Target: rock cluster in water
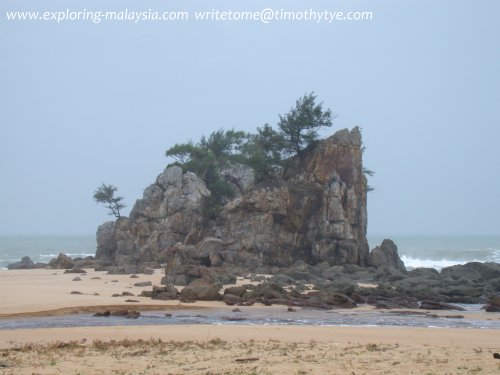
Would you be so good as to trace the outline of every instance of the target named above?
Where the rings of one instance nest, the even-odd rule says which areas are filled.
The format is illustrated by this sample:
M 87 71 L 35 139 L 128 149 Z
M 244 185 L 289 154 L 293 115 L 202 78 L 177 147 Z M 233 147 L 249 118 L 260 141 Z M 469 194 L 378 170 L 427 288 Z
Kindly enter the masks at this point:
M 21 261 L 12 263 L 7 266 L 8 270 L 23 269 L 42 269 L 46 268 L 53 269 L 64 269 L 68 270 L 73 269 L 76 273 L 83 268 L 94 268 L 94 257 L 90 256 L 83 258 L 77 258 L 73 259 L 64 253 L 60 253 L 57 257 L 50 260 L 49 263 L 34 263 L 30 257 L 26 256 L 21 259 Z
M 202 276 L 191 281 L 181 292 L 165 279 L 167 285 L 153 287 L 153 291 L 143 291 L 142 296 L 163 300 L 173 300 L 178 299 L 182 302 L 191 302 L 197 300 L 222 300 L 228 305 L 248 306 L 258 302 L 266 305 L 277 304 L 328 309 L 335 308 L 350 308 L 365 303 L 384 309 L 464 310 L 455 303 L 485 304 L 484 309 L 490 312 L 500 312 L 500 299 L 496 294 L 500 288 L 500 265 L 496 263 L 481 263 L 477 262 L 445 268 L 440 272 L 433 269 L 422 268 L 409 271 L 383 265 L 376 267 L 362 267 L 355 265 L 333 266 L 326 262 L 312 265 L 299 261 L 289 267 L 277 269 L 275 274 L 268 276 L 254 274 L 243 278 L 243 285 L 227 287 L 223 290 L 223 285 L 234 283 L 230 275 L 219 272 L 209 267 L 202 266 Z M 395 244 L 389 240 L 384 240 L 385 247 L 397 251 Z

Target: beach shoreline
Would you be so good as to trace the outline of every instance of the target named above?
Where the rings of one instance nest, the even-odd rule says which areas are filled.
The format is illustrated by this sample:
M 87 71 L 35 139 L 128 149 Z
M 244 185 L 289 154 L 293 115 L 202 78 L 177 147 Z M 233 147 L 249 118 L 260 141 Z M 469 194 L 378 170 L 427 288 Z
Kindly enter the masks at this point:
M 128 325 L 14 329 L 0 329 L 0 374 L 52 374 L 57 373 L 86 374 L 105 373 L 128 374 L 143 372 L 151 373 L 198 374 L 226 373 L 230 374 L 283 373 L 312 374 L 337 373 L 404 374 L 412 371 L 442 373 L 446 370 L 453 373 L 492 374 L 500 371 L 500 361 L 494 359 L 491 353 L 500 352 L 500 329 L 448 328 L 291 325 L 193 324 L 135 325 L 133 320 L 127 320 Z M 133 309 L 139 311 L 175 311 L 181 309 L 226 309 L 229 313 L 232 308 L 219 301 L 200 301 L 193 303 L 181 303 L 177 301 L 158 301 L 138 296 L 142 290 L 151 290 L 152 286 L 142 287 L 134 285 L 139 282 L 160 285 L 163 270 L 157 270 L 151 275 L 109 275 L 104 272 L 89 270 L 84 274 L 65 273 L 61 270 L 38 269 L 0 271 L 0 293 L 3 299 L 0 309 L 0 320 L 44 317 L 77 314 L 91 314 L 108 310 Z M 285 312 L 287 307 L 282 305 L 265 306 L 244 307 L 244 313 L 250 314 L 254 311 Z M 375 313 L 372 306 L 362 306 L 350 311 L 335 310 L 334 314 L 367 313 Z M 497 320 L 499 313 L 472 312 L 474 319 Z M 457 313 L 444 310 L 438 314 Z M 82 294 L 72 294 L 75 290 Z
M 122 275 L 108 274 L 104 271 L 96 271 L 92 269 L 85 269 L 86 274 L 68 273 L 60 269 L 31 269 L 29 270 L 0 270 L 0 294 L 2 298 L 2 303 L 0 307 L 0 319 L 45 317 L 75 314 L 90 314 L 101 312 L 127 309 L 141 311 L 156 311 L 200 309 L 233 309 L 221 301 L 199 301 L 184 303 L 177 300 L 157 300 L 140 296 L 141 292 L 151 290 L 153 285 L 160 286 L 164 271 L 160 269 L 154 270 L 154 274 Z M 440 311 L 425 311 L 440 316 L 452 316 L 458 313 L 465 318 L 480 320 L 499 319 L 498 314 L 481 311 L 464 311 L 442 310 Z M 361 305 L 353 309 L 335 309 L 336 312 L 365 312 L 386 311 L 369 305 Z M 245 307 L 248 312 L 254 309 L 287 309 L 284 305 L 265 306 L 255 302 L 255 306 Z M 423 313 L 423 310 L 399 309 L 394 309 L 390 311 L 398 311 Z M 249 282 L 240 278 L 236 284 L 224 285 L 225 288 Z M 136 286 L 140 283 L 151 283 L 145 286 Z

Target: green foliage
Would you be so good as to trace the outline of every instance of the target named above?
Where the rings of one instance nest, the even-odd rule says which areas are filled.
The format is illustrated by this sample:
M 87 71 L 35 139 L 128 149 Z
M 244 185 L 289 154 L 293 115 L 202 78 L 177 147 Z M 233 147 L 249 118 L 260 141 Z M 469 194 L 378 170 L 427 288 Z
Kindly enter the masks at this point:
M 211 152 L 218 161 L 224 163 L 238 156 L 239 147 L 240 147 L 248 135 L 245 132 L 232 130 L 227 131 L 221 130 L 211 133 L 208 139 L 203 136 L 200 141 L 200 146 L 205 149 Z
M 203 197 L 201 208 L 202 213 L 203 217 L 209 220 L 216 220 L 219 214 L 222 209 L 223 205 L 218 201 L 216 197 L 212 194 L 213 195 Z
M 184 170 L 188 170 L 194 172 L 200 177 L 204 179 L 206 175 L 210 173 L 215 161 L 215 156 L 208 150 L 198 145 L 194 145 L 190 142 L 185 144 L 176 144 L 166 152 L 166 157 L 171 157 L 176 160 L 176 164 L 180 165 Z
M 255 172 L 255 176 L 257 180 L 263 179 L 267 176 L 277 167 L 281 165 L 283 161 L 281 155 L 283 150 L 284 140 L 283 136 L 272 128 L 269 124 L 265 124 L 262 128 L 257 128 L 257 133 L 247 135 L 247 141 L 240 147 L 242 163 L 246 164 L 253 168 Z
M 278 167 L 284 165 L 284 157 L 289 157 L 299 153 L 318 138 L 317 129 L 323 126 L 331 126 L 331 110 L 323 111 L 322 104 L 315 104 L 316 97 L 312 93 L 299 99 L 289 113 L 281 116 L 278 125 L 280 130 L 276 131 L 267 123 L 254 134 L 233 130 L 226 131 L 221 129 L 212 133 L 207 137 L 203 136 L 198 143 L 189 142 L 184 144 L 176 144 L 166 151 L 166 156 L 172 158 L 175 164 L 180 166 L 186 171 L 192 171 L 205 181 L 207 187 L 211 192 L 211 196 L 204 199 L 203 208 L 204 216 L 212 219 L 216 218 L 221 208 L 227 199 L 234 196 L 233 186 L 219 175 L 219 171 L 229 165 L 237 163 L 248 165 L 254 169 L 256 181 L 266 178 Z
M 245 132 L 231 130 L 229 131 L 219 130 L 210 134 L 208 138 L 203 136 L 198 144 L 194 144 L 191 142 L 184 144 L 177 144 L 166 151 L 166 156 L 171 157 L 176 161 L 175 164 L 180 165 L 184 170 L 193 172 L 205 181 L 207 187 L 211 192 L 211 196 L 203 206 L 203 210 L 206 217 L 215 217 L 225 200 L 234 196 L 234 191 L 232 187 L 228 182 L 221 178 L 218 172 L 221 168 L 232 162 L 240 162 L 241 153 L 237 152 L 245 140 L 247 136 Z
M 102 203 L 110 211 L 109 214 L 114 216 L 118 218 L 120 217 L 120 210 L 126 206 L 121 203 L 124 197 L 115 197 L 114 195 L 117 190 L 117 188 L 112 185 L 107 185 L 103 183 L 94 193 L 93 197 L 96 203 Z
M 365 168 L 363 168 L 363 173 L 368 176 L 372 177 L 375 173 L 375 172 L 369 169 Z M 370 192 L 375 190 L 375 188 L 370 185 L 367 185 L 367 192 Z
M 290 110 L 287 114 L 280 116 L 280 120 L 278 126 L 285 140 L 284 150 L 288 155 L 301 154 L 302 150 L 314 142 L 318 139 L 318 129 L 325 126 L 328 127 L 332 126 L 331 115 L 330 109 L 323 111 L 322 104 L 315 104 L 316 96 L 312 93 L 305 95 L 297 101 L 295 107 Z

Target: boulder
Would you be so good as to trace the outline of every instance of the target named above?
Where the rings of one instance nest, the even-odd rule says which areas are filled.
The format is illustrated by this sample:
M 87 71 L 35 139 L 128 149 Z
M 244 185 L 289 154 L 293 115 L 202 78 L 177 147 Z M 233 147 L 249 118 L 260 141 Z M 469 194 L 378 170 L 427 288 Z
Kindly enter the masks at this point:
M 221 287 L 214 282 L 210 280 L 204 279 L 196 279 L 188 285 L 181 290 L 180 296 L 181 300 L 191 301 L 202 300 L 219 300 L 221 297 L 219 293 L 220 288 Z
M 146 282 L 142 282 L 134 283 L 134 286 L 139 287 L 143 287 L 152 286 L 152 282 L 150 281 L 144 281 Z
M 241 297 L 230 294 L 224 294 L 222 299 L 226 305 L 231 306 L 242 303 L 243 301 L 243 299 Z
M 92 256 L 88 256 L 84 258 L 77 258 L 73 259 L 74 267 L 77 268 L 83 269 L 84 268 L 94 268 L 95 266 L 95 258 Z
M 32 261 L 30 257 L 26 256 L 22 258 L 20 262 L 16 262 L 8 265 L 7 267 L 9 270 L 20 269 L 29 269 L 42 268 L 46 268 L 47 266 L 46 264 L 40 263 L 36 263 L 36 264 Z
M 224 295 L 228 294 L 239 297 L 241 298 L 246 292 L 246 288 L 243 286 L 237 286 L 239 287 L 234 287 L 226 288 L 224 291 Z
M 398 309 L 403 308 L 418 309 L 419 307 L 417 298 L 407 297 L 389 297 L 371 296 L 367 298 L 367 303 L 374 306 L 379 309 Z
M 103 312 L 97 312 L 92 316 L 97 317 L 110 317 L 111 315 L 111 311 L 107 310 Z
M 457 265 L 449 267 L 443 268 L 441 271 L 441 277 L 453 280 L 458 280 L 462 279 L 467 280 L 474 282 L 485 282 L 500 278 L 500 264 L 491 262 L 482 263 L 480 262 L 470 262 L 463 265 Z
M 179 292 L 175 287 L 171 286 L 161 286 L 163 287 L 154 286 L 152 292 L 151 298 L 157 300 L 174 300 L 178 298 L 179 296 Z
M 245 293 L 243 297 L 246 299 L 259 298 L 265 300 L 273 300 L 275 299 L 280 300 L 287 299 L 288 295 L 287 291 L 281 286 L 277 284 L 268 281 L 258 285 L 252 290 Z
M 85 274 L 87 273 L 84 269 L 80 268 L 71 268 L 73 269 L 68 269 L 64 271 L 64 274 L 74 273 L 81 274 Z
M 361 295 L 357 293 L 352 293 L 350 296 L 350 297 L 355 303 L 360 304 L 365 304 L 367 301 L 367 299 Z
M 487 304 L 483 306 L 483 309 L 487 312 L 500 312 L 500 296 L 498 295 L 490 297 Z
M 283 270 L 283 274 L 289 277 L 294 280 L 298 280 L 309 281 L 312 273 L 314 272 L 312 267 L 308 264 L 301 260 L 296 262 L 293 265 L 287 269 Z
M 53 259 L 48 263 L 48 267 L 50 268 L 59 269 L 71 269 L 75 266 L 71 258 L 65 254 L 64 253 L 60 253 L 57 258 Z
M 137 319 L 141 314 L 139 311 L 123 309 L 124 310 L 117 310 L 110 313 L 111 316 L 118 316 L 127 318 L 132 319 Z
M 396 244 L 392 240 L 388 239 L 384 239 L 381 245 L 377 247 L 370 252 L 368 256 L 368 265 L 376 268 L 385 267 L 389 268 L 393 268 L 403 273 L 406 273 L 406 269 L 404 263 L 400 258 L 398 254 L 398 250 Z
M 318 296 L 320 300 L 326 304 L 331 307 L 338 308 L 353 308 L 357 306 L 353 300 L 347 296 L 343 294 L 338 293 L 334 293 L 320 292 Z

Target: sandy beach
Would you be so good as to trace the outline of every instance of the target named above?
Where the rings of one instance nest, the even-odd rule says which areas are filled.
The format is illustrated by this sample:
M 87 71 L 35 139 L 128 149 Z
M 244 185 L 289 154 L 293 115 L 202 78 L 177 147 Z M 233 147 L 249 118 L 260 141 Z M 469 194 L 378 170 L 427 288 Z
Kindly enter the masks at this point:
M 0 330 L 0 374 L 269 374 L 496 374 L 500 372 L 500 360 L 493 358 L 493 353 L 500 352 L 500 331 L 493 329 L 478 329 L 349 327 L 215 325 L 152 325 L 144 326 L 88 327 Z M 138 275 L 138 279 L 125 275 L 109 275 L 91 270 L 84 274 L 64 274 L 64 270 L 13 270 L 0 272 L 1 317 L 40 316 L 99 311 L 127 306 L 140 311 L 197 307 L 224 307 L 220 302 L 198 302 L 194 304 L 181 304 L 177 301 L 156 301 L 136 295 L 152 287 L 136 287 L 135 283 L 149 281 L 158 286 L 163 273 L 158 270 L 152 275 Z M 481 319 L 499 319 L 498 314 L 475 314 Z M 129 291 L 133 296 L 111 297 Z M 72 281 L 77 276 L 82 281 Z M 70 294 L 76 291 L 83 294 Z

